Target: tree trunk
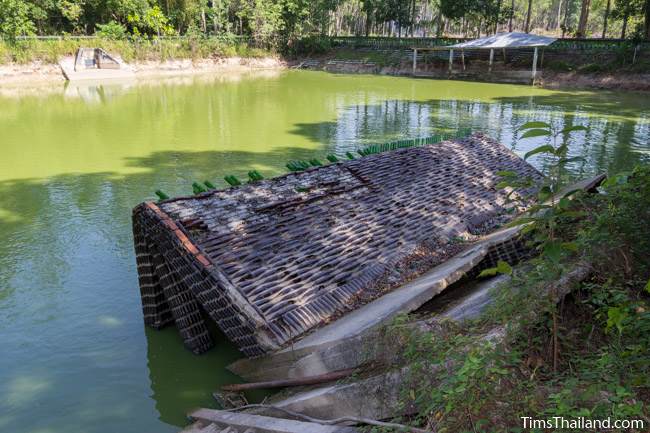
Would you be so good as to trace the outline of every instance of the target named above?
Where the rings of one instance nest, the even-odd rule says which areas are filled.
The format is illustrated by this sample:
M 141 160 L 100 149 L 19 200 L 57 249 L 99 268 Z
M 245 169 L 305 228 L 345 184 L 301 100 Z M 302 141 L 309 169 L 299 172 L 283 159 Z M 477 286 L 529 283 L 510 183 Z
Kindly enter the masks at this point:
M 644 33 L 645 39 L 650 40 L 650 0 L 646 0 L 645 2 L 644 11 Z
M 508 29 L 509 27 L 509 32 L 512 32 L 513 30 L 513 24 L 514 12 L 515 0 L 511 0 L 511 9 L 510 13 L 509 22 Z
M 586 38 L 586 32 L 589 14 L 590 5 L 592 0 L 582 0 L 581 12 L 577 31 L 576 36 L 579 38 Z
M 561 28 L 561 18 L 562 4 L 562 0 L 559 0 L 558 3 L 558 7 L 556 19 L 556 32 L 559 32 Z
M 500 15 L 502 3 L 502 0 L 498 0 L 497 5 L 495 21 L 494 34 L 498 33 L 498 30 Z
M 623 21 L 621 33 L 621 39 L 625 39 L 626 35 L 627 26 L 629 17 L 627 13 L 626 13 L 623 18 Z
M 412 5 L 411 12 L 411 37 L 414 37 L 415 24 L 416 16 L 416 0 L 412 0 L 412 2 L 411 7 Z
M 525 27 L 525 33 L 529 33 L 530 29 L 531 12 L 532 6 L 532 0 L 529 0 L 528 5 L 526 16 Z
M 604 17 L 603 27 L 602 38 L 606 38 L 606 36 L 608 25 L 608 20 L 611 7 L 611 0 L 607 0 L 607 2 Z
M 562 37 L 563 39 L 568 28 L 568 23 L 570 11 L 570 5 L 569 1 L 571 0 L 566 0 L 565 3 L 564 21 L 563 26 L 562 33 Z

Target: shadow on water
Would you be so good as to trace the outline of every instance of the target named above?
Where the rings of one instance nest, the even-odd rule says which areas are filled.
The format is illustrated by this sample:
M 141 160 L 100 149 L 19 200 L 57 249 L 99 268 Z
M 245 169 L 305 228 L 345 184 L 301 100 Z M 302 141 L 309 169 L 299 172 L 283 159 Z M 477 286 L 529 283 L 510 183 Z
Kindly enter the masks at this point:
M 158 152 L 146 157 L 127 158 L 126 166 L 139 169 L 130 174 L 104 173 L 59 175 L 45 180 L 25 179 L 0 182 L 0 239 L 0 324 L 4 352 L 11 355 L 0 357 L 0 394 L 13 397 L 0 400 L 0 430 L 34 432 L 43 430 L 72 432 L 139 431 L 166 431 L 156 419 L 173 426 L 185 425 L 185 411 L 198 406 L 216 406 L 211 394 L 222 384 L 236 382 L 237 378 L 225 370 L 225 366 L 241 356 L 232 344 L 220 337 L 216 348 L 202 356 L 195 356 L 185 349 L 174 327 L 159 332 L 143 327 L 131 231 L 131 208 L 160 188 L 171 195 L 191 194 L 191 181 L 208 179 L 223 186 L 222 175 L 233 173 L 243 178 L 248 170 L 261 167 L 268 177 L 285 172 L 282 167 L 289 159 L 303 159 L 313 156 L 315 151 L 299 148 L 278 148 L 267 152 Z M 36 417 L 24 417 L 34 407 L 46 408 Z

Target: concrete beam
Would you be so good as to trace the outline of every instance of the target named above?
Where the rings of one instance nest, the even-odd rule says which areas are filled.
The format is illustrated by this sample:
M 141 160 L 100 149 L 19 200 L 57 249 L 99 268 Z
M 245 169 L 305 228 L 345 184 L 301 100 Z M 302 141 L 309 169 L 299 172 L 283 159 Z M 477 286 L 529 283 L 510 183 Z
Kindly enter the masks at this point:
M 243 431 L 247 429 L 251 429 L 257 433 L 359 433 L 356 428 L 345 426 L 333 426 L 266 416 L 244 413 L 201 408 L 192 412 L 188 415 L 192 420 L 211 423 L 224 428 L 229 427 Z

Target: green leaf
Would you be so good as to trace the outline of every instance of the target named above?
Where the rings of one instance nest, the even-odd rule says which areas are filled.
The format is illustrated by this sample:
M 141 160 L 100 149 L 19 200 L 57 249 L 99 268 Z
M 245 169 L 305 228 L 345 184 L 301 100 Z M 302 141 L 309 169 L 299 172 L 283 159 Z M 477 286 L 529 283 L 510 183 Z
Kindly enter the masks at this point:
M 535 230 L 536 226 L 532 224 L 531 224 L 527 226 L 522 228 L 520 232 L 522 235 L 530 232 L 534 230 Z
M 571 203 L 571 200 L 566 197 L 562 197 L 559 201 L 558 203 L 558 207 L 561 209 L 568 209 Z
M 156 190 L 155 193 L 158 197 L 161 200 L 165 200 L 170 198 L 167 194 L 160 190 Z
M 551 145 L 542 145 L 526 153 L 524 157 L 525 160 L 529 158 L 531 156 L 540 153 L 547 153 L 554 154 L 555 150 Z
M 512 269 L 510 265 L 506 262 L 501 260 L 499 260 L 497 264 L 497 272 L 501 274 L 511 275 L 512 273 Z
M 560 134 L 564 134 L 576 131 L 586 131 L 588 128 L 584 126 L 580 125 L 576 125 L 574 126 L 566 127 L 559 132 Z
M 545 256 L 555 263 L 559 263 L 562 257 L 562 243 L 555 241 L 546 241 L 543 246 L 543 252 Z
M 563 158 L 560 161 L 560 163 L 568 163 L 578 161 L 583 161 L 586 159 L 584 158 L 579 156 L 575 156 L 577 157 Z
M 501 177 L 517 177 L 518 175 L 516 172 L 512 171 L 497 171 L 496 174 Z
M 538 194 L 538 198 L 540 202 L 543 202 L 547 200 L 552 195 L 552 191 L 550 187 L 548 186 L 544 186 L 539 190 Z
M 492 267 L 494 268 L 489 268 L 485 269 L 479 273 L 478 277 L 480 278 L 488 276 L 493 276 L 497 274 L 498 270 L 496 267 Z
M 544 136 L 549 136 L 551 135 L 550 131 L 542 129 L 531 129 L 527 131 L 520 137 L 522 139 L 535 137 Z
M 545 128 L 550 129 L 551 125 L 545 122 L 539 121 L 531 121 L 526 123 L 519 128 L 519 130 L 529 129 L 536 128 Z
M 647 293 L 650 293 L 650 279 L 645 286 L 644 289 Z
M 562 248 L 569 251 L 576 252 L 578 251 L 578 247 L 577 243 L 573 242 L 565 242 L 561 244 Z
M 606 331 L 610 330 L 614 327 L 616 327 L 620 335 L 623 330 L 623 323 L 628 316 L 627 312 L 624 308 L 620 307 L 609 307 L 607 314 L 608 318 L 606 327 Z

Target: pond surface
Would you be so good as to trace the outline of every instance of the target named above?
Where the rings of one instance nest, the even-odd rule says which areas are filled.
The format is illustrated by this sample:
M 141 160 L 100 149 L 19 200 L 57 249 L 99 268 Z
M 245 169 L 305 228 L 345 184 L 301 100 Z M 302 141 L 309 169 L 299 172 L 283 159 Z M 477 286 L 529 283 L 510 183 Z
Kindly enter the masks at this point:
M 0 431 L 20 433 L 174 432 L 184 423 L 184 411 L 195 406 L 214 406 L 210 393 L 221 384 L 238 380 L 223 369 L 240 355 L 224 340 L 205 356 L 194 356 L 185 350 L 174 328 L 157 332 L 143 327 L 132 242 L 130 211 L 159 188 L 171 195 L 190 194 L 192 180 L 219 182 L 226 175 L 256 169 L 268 177 L 282 173 L 285 161 L 353 150 L 366 143 L 421 136 L 465 127 L 486 131 L 521 155 L 543 141 L 514 139 L 514 129 L 528 120 L 554 121 L 559 125 L 581 124 L 590 128 L 570 138 L 571 154 L 586 158 L 570 168 L 578 177 L 606 170 L 619 171 L 650 160 L 650 95 L 546 91 L 531 87 L 293 71 L 234 77 L 165 80 L 137 86 L 73 86 L 36 89 L 29 94 L 0 94 Z M 544 170 L 544 158 L 531 161 Z

